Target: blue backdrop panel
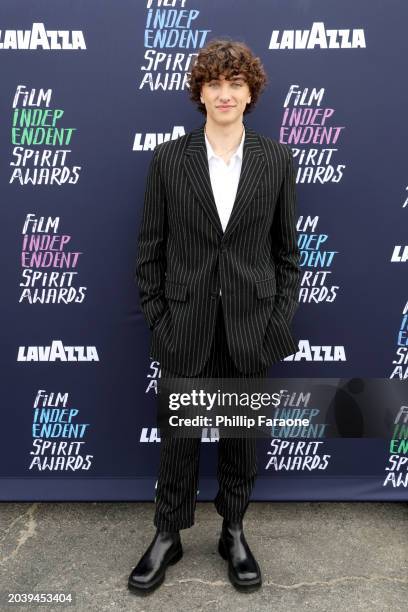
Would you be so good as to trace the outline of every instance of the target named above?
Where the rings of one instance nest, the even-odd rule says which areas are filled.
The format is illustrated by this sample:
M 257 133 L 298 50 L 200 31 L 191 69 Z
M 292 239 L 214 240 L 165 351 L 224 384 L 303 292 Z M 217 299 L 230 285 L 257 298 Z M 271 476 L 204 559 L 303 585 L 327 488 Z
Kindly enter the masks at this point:
M 302 284 L 293 332 L 299 339 L 299 352 L 270 368 L 271 378 L 337 378 L 339 387 L 327 416 L 332 434 L 308 432 L 313 469 L 306 469 L 301 457 L 294 461 L 296 435 L 259 440 L 259 474 L 253 500 L 399 500 L 408 498 L 407 406 L 408 344 L 406 145 L 407 138 L 406 27 L 408 8 L 403 0 L 345 0 L 331 4 L 323 0 L 156 0 L 20 1 L 3 0 L 1 4 L 0 57 L 1 73 L 0 122 L 2 217 L 2 443 L 0 449 L 0 500 L 154 500 L 160 441 L 156 428 L 156 389 L 161 365 L 149 359 L 150 334 L 140 309 L 134 274 L 137 240 L 148 166 L 155 143 L 187 133 L 205 121 L 189 100 L 185 80 L 192 60 L 210 38 L 226 36 L 246 42 L 262 60 L 270 80 L 254 112 L 244 118 L 247 125 L 292 147 L 297 167 L 299 245 L 302 253 Z M 216 492 L 217 439 L 214 432 L 203 432 L 199 500 L 212 500 Z M 310 404 L 321 417 L 323 408 L 310 399 Z M 401 381 L 396 394 L 392 381 Z M 287 407 L 297 408 L 295 397 Z

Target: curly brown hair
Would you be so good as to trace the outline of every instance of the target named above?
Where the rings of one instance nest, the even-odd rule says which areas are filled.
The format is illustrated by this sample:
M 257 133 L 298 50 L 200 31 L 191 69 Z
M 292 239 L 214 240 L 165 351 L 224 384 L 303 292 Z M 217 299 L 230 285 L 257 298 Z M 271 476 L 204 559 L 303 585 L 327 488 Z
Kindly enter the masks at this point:
M 192 101 L 196 103 L 198 109 L 201 113 L 206 114 L 206 107 L 200 100 L 201 89 L 204 82 L 208 82 L 212 79 L 217 79 L 222 73 L 227 79 L 232 76 L 240 74 L 244 75 L 251 93 L 251 102 L 247 104 L 243 114 L 250 113 L 268 81 L 267 75 L 259 57 L 255 56 L 249 47 L 243 42 L 226 39 L 212 39 L 200 51 L 187 78 L 187 83 L 190 89 L 189 96 Z

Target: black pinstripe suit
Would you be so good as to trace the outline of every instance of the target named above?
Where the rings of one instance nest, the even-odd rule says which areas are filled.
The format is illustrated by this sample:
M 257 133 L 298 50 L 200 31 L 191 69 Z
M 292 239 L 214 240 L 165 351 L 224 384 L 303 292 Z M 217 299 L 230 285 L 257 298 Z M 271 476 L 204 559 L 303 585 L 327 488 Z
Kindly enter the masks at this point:
M 297 344 L 289 327 L 298 303 L 300 275 L 296 228 L 295 179 L 292 154 L 289 147 L 257 133 L 246 125 L 241 172 L 235 202 L 225 233 L 223 232 L 211 186 L 203 125 L 178 139 L 165 142 L 156 147 L 148 175 L 143 214 L 139 235 L 136 271 L 141 307 L 152 332 L 151 357 L 158 360 L 163 367 L 185 376 L 194 376 L 200 372 L 208 357 L 213 337 L 220 289 L 230 355 L 238 369 L 244 373 L 255 372 L 297 351 Z
M 244 377 L 265 376 L 270 365 L 297 351 L 297 343 L 288 329 L 298 304 L 300 275 L 296 228 L 296 201 L 293 157 L 290 148 L 258 133 L 246 126 L 241 172 L 235 201 L 225 232 L 223 232 L 211 186 L 203 125 L 179 139 L 162 143 L 156 147 L 148 174 L 143 214 L 139 236 L 136 270 L 141 306 L 152 333 L 151 357 L 160 361 L 163 376 Z M 182 529 L 193 525 L 198 475 L 200 439 L 162 439 L 155 521 L 157 527 L 167 530 Z M 242 520 L 256 477 L 256 439 L 227 438 L 219 441 L 218 476 L 220 487 L 214 503 L 221 516 L 235 520 Z

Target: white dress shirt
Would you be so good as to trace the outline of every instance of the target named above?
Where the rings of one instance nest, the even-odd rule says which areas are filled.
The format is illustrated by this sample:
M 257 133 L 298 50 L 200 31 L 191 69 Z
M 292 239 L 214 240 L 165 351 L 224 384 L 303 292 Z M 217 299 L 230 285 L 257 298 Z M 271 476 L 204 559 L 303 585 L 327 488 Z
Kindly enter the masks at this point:
M 206 144 L 210 178 L 214 197 L 222 227 L 224 233 L 233 208 L 239 181 L 242 163 L 244 139 L 245 139 L 245 130 L 244 128 L 240 143 L 230 159 L 228 164 L 219 156 L 215 154 L 205 133 L 205 140 Z

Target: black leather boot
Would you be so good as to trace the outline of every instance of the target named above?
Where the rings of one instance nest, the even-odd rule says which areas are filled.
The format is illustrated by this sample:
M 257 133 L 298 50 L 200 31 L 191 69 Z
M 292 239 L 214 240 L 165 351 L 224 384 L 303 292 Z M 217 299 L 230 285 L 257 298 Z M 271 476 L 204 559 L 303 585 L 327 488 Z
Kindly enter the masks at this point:
M 176 564 L 182 557 L 183 553 L 179 531 L 173 532 L 160 531 L 157 529 L 156 533 L 150 545 L 130 574 L 128 582 L 128 588 L 133 592 L 137 594 L 146 594 L 151 592 L 163 583 L 165 576 L 166 566 Z
M 241 591 L 250 592 L 258 589 L 262 583 L 261 573 L 260 568 L 251 551 L 245 538 L 243 531 L 242 521 L 234 522 L 224 519 L 223 522 L 221 534 L 219 541 L 218 550 L 223 559 L 228 560 L 228 572 L 229 578 L 234 587 Z

